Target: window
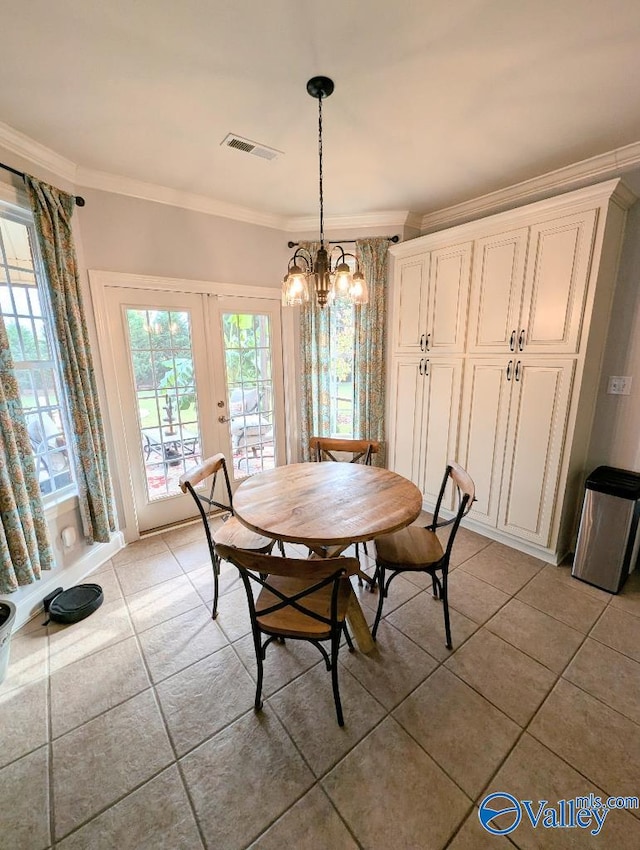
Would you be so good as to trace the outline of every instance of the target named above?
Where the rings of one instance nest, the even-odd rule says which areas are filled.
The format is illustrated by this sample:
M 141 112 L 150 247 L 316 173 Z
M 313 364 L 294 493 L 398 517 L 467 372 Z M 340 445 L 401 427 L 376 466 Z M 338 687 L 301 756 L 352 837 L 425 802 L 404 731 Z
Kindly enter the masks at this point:
M 72 489 L 73 482 L 69 454 L 70 448 L 69 431 L 60 380 L 59 367 L 52 331 L 53 326 L 38 260 L 35 232 L 28 213 L 0 205 L 0 309 L 7 332 L 29 435 L 36 459 L 36 470 L 42 494 L 46 495 Z
M 330 409 L 331 437 L 354 438 L 354 353 L 355 331 L 355 306 L 346 299 L 336 299 L 331 305 L 329 313 L 330 368 Z M 354 256 L 346 255 L 345 260 L 353 272 L 356 267 Z

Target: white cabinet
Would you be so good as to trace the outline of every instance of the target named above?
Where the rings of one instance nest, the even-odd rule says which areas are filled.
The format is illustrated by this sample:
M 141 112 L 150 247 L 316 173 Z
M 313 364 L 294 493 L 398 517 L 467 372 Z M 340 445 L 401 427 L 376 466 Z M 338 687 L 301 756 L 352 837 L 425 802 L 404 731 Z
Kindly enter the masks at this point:
M 464 349 L 471 261 L 471 242 L 437 248 L 431 251 L 404 258 L 398 263 L 395 274 L 394 301 L 395 328 L 392 336 L 395 353 L 438 354 L 462 353 Z
M 615 180 L 428 235 L 391 247 L 389 411 L 389 466 L 414 481 L 424 494 L 426 508 L 433 507 L 447 459 L 457 459 L 474 477 L 477 498 L 469 517 L 469 526 L 554 562 L 566 554 L 586 470 L 592 417 L 600 379 L 600 368 L 627 209 L 634 199 L 619 180 Z
M 472 517 L 500 530 L 546 547 L 549 541 L 567 422 L 575 359 L 525 358 L 472 358 L 467 364 L 463 394 L 459 462 L 468 470 L 476 485 L 477 500 L 471 513 Z
M 393 438 L 391 442 L 390 467 L 400 474 L 414 482 L 428 499 L 435 502 L 438 494 L 447 461 L 455 458 L 459 415 L 462 358 L 426 357 L 398 356 L 394 358 L 392 387 L 395 394 L 394 419 L 392 423 Z

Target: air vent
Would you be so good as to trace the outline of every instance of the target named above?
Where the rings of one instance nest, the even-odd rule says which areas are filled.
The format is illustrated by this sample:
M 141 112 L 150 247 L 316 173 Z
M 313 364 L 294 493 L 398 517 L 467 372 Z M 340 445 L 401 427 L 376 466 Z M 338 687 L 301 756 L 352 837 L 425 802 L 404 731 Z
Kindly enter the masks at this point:
M 272 160 L 278 157 L 282 152 L 240 137 L 235 134 L 229 133 L 221 143 L 221 145 L 229 147 L 267 160 Z

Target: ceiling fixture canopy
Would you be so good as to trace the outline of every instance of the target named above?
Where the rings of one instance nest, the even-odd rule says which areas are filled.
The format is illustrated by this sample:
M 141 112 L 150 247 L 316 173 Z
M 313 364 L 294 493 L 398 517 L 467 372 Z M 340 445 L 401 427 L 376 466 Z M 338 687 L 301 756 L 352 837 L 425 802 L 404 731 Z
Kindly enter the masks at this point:
M 288 271 L 284 278 L 282 288 L 282 304 L 286 306 L 300 305 L 310 300 L 310 288 L 321 308 L 330 303 L 336 298 L 347 298 L 355 304 L 366 304 L 368 300 L 368 287 L 358 261 L 355 255 L 345 252 L 340 245 L 331 245 L 324 241 L 323 176 L 322 99 L 331 96 L 334 89 L 334 82 L 327 77 L 319 76 L 309 80 L 307 84 L 307 92 L 318 101 L 319 202 L 320 214 L 320 246 L 314 258 L 306 248 L 298 247 L 288 264 Z M 348 256 L 353 258 L 354 272 L 347 260 Z

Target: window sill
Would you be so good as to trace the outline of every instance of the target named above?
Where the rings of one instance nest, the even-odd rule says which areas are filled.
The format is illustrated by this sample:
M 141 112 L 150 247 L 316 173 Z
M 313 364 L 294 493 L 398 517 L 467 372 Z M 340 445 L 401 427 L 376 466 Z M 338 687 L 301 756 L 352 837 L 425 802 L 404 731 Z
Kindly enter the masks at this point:
M 75 488 L 69 488 L 56 494 L 43 497 L 45 517 L 47 521 L 55 519 L 75 509 L 78 505 L 78 497 Z

